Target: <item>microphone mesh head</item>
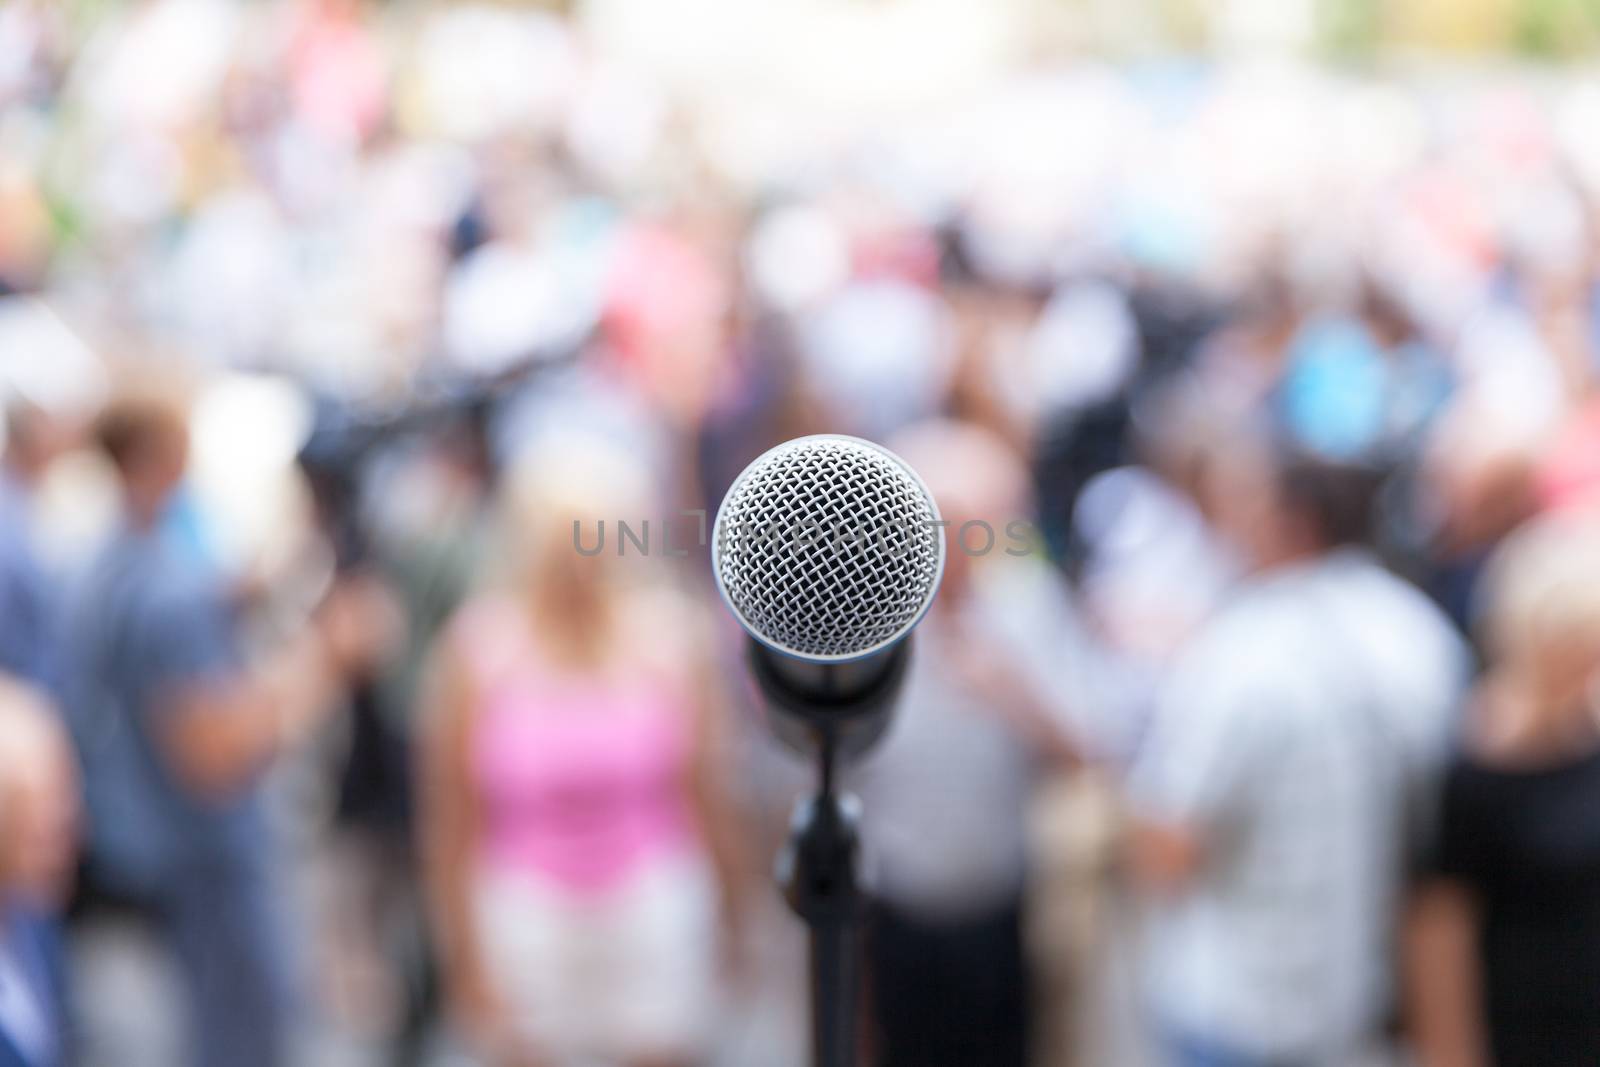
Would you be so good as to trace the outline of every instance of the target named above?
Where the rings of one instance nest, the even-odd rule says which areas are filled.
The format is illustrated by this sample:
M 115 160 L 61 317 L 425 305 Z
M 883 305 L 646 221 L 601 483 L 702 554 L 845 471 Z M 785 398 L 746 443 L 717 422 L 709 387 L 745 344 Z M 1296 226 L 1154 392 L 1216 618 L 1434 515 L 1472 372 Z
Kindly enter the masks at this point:
M 845 660 L 868 654 L 898 639 L 920 619 L 937 590 L 944 560 L 944 540 L 933 498 L 916 474 L 895 455 L 869 442 L 846 436 L 820 435 L 792 440 L 761 455 L 736 479 L 718 510 L 713 539 L 715 576 L 727 602 L 749 633 L 779 651 L 812 660 Z

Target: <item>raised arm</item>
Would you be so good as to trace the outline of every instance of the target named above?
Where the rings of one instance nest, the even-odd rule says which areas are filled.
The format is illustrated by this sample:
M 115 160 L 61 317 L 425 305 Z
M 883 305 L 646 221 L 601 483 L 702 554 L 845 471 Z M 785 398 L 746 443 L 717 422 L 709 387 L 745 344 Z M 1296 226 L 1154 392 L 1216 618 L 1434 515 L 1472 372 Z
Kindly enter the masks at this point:
M 271 655 L 243 666 L 235 661 L 225 615 L 216 604 L 177 602 L 158 612 L 151 625 L 149 653 L 165 661 L 168 688 L 161 695 L 156 735 L 175 774 L 198 794 L 222 798 L 248 786 L 278 754 L 300 741 L 340 704 L 348 676 L 367 667 L 383 651 L 390 633 L 384 601 L 374 590 L 358 584 L 337 586 L 310 622 Z

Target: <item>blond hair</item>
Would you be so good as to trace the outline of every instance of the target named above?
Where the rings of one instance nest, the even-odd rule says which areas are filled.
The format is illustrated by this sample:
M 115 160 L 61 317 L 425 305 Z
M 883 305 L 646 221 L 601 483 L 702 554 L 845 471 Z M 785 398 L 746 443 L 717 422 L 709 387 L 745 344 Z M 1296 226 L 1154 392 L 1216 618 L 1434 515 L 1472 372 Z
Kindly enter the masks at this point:
M 636 532 L 653 516 L 657 495 L 651 489 L 646 468 L 612 442 L 599 438 L 580 436 L 549 444 L 516 460 L 503 485 L 501 501 L 501 529 L 504 562 L 515 571 L 550 561 L 562 551 L 578 556 L 575 538 L 581 533 L 585 546 L 595 543 L 599 522 L 605 523 L 606 555 L 616 556 L 617 524 L 624 521 Z
M 1547 513 L 1528 521 L 1511 533 L 1492 557 L 1481 580 L 1478 625 L 1484 645 L 1494 659 L 1514 663 L 1528 663 L 1540 648 L 1556 640 L 1589 633 L 1600 637 L 1600 509 L 1588 508 Z

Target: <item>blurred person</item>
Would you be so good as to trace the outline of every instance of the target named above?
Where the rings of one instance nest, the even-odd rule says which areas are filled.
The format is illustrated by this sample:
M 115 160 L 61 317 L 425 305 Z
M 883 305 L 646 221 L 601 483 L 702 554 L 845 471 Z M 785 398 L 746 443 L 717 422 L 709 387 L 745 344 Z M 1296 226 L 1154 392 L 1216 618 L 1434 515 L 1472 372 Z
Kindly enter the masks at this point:
M 836 425 L 870 436 L 881 436 L 941 410 L 955 371 L 957 351 L 954 320 L 940 292 L 896 277 L 860 277 L 844 286 L 798 324 L 798 351 L 808 385 L 835 416 Z
M 1294 426 L 1297 439 L 1327 458 L 1369 466 L 1375 481 L 1371 534 L 1373 551 L 1401 574 L 1426 581 L 1435 574 L 1437 562 L 1427 517 L 1417 505 L 1421 445 L 1448 404 L 1456 383 L 1453 369 L 1426 340 L 1398 297 L 1375 278 L 1367 277 L 1350 307 L 1331 307 L 1313 314 L 1296 333 L 1268 398 Z
M 1075 587 L 1086 625 L 1098 640 L 1100 694 L 1117 715 L 1106 718 L 1100 753 L 1125 767 L 1137 750 L 1168 668 L 1197 627 L 1205 622 L 1237 578 L 1237 562 L 1228 545 L 1221 540 L 1190 497 L 1153 470 L 1128 464 L 1097 475 L 1086 485 L 1074 514 L 1075 535 L 1085 548 L 1081 572 Z
M 582 443 L 533 461 L 510 477 L 503 502 L 508 570 L 504 581 L 467 602 L 450 625 L 437 649 L 437 695 L 424 724 L 421 805 L 424 858 L 448 997 L 458 1023 L 492 1064 L 555 1066 L 663 1067 L 701 1063 L 712 1036 L 721 876 L 722 918 L 733 922 L 742 910 L 720 764 L 721 699 L 710 675 L 707 632 L 693 605 L 649 580 L 644 569 L 667 561 L 621 556 L 620 540 L 591 551 L 598 521 L 609 531 L 648 505 L 643 480 L 630 461 Z
M 1196 355 L 1196 362 L 1210 384 L 1227 400 L 1246 406 L 1263 398 L 1282 376 L 1285 357 L 1304 322 L 1304 309 L 1281 257 L 1272 256 L 1259 266 L 1256 277 L 1229 320 L 1203 341 Z
M 1393 284 L 1370 276 L 1363 279 L 1357 317 L 1387 362 L 1388 379 L 1385 400 L 1384 436 L 1413 447 L 1416 439 L 1441 411 L 1457 384 L 1453 368 L 1432 342 L 1412 309 Z
M 1318 458 L 1264 432 L 1234 442 L 1228 463 L 1211 475 L 1209 511 L 1250 571 L 1180 655 L 1157 702 L 1154 721 L 1129 776 L 1130 861 L 1153 895 L 1145 978 L 1163 1063 L 1179 1067 L 1353 1064 L 1381 1047 L 1391 1007 L 1391 941 L 1405 854 L 1425 813 L 1424 789 L 1443 762 L 1466 660 L 1450 625 L 1421 594 L 1384 570 L 1359 543 L 1367 529 L 1367 473 Z
M 33 496 L 49 465 L 71 440 L 61 420 L 28 402 L 17 398 L 7 405 L 4 420 L 4 451 L 0 453 L 0 670 L 37 685 L 54 686 L 59 680 L 58 645 L 61 609 L 60 595 L 40 559 L 35 542 Z
M 1061 407 L 1041 419 L 1035 430 L 1032 462 L 1042 528 L 1053 556 L 1073 578 L 1080 574 L 1088 547 L 1079 540 L 1073 517 L 1081 494 L 1093 478 L 1131 461 L 1136 433 L 1135 417 L 1152 395 L 1160 392 L 1176 371 L 1185 368 L 1201 344 L 1215 330 L 1217 313 L 1210 300 L 1186 286 L 1146 280 L 1107 304 L 1109 294 L 1102 288 L 1090 303 L 1107 305 L 1085 317 L 1082 312 L 1083 292 L 1057 308 L 1071 313 L 1053 324 L 1041 319 L 1039 334 L 1070 327 L 1077 344 L 1105 348 L 1082 327 L 1103 316 L 1118 323 L 1118 331 L 1132 328 L 1132 336 L 1117 342 L 1131 354 L 1095 356 L 1090 362 L 1105 364 L 1106 372 L 1092 390 L 1079 392 L 1077 402 Z M 1093 371 L 1082 371 L 1085 380 L 1095 378 Z M 1057 337 L 1050 346 L 1059 349 L 1063 342 Z
M 896 721 L 884 740 L 853 776 L 863 804 L 863 837 L 870 845 L 876 883 L 868 930 L 868 963 L 877 1061 L 885 1067 L 1020 1067 L 1030 1057 L 1031 974 L 1024 942 L 1023 900 L 1030 874 L 1028 811 L 1043 772 L 1077 760 L 1063 724 L 1075 650 L 1066 592 L 1032 543 L 1020 537 L 1030 497 L 1025 466 L 999 436 L 969 423 L 917 423 L 895 438 L 892 447 L 924 476 L 948 525 L 946 565 L 939 595 L 922 623 Z
M 1375 283 L 1368 283 L 1363 301 L 1349 312 L 1331 310 L 1311 317 L 1295 335 L 1272 391 L 1277 403 L 1287 409 L 1301 439 L 1326 455 L 1347 460 L 1410 447 L 1441 408 L 1454 384 L 1450 371 L 1437 354 L 1420 340 L 1398 303 Z
M 69 1062 L 61 954 L 53 916 L 64 898 L 76 857 L 78 806 L 77 766 L 57 711 L 37 692 L 11 678 L 0 676 L 0 1067 L 52 1067 Z
M 1535 480 L 1538 504 L 1543 508 L 1552 509 L 1581 506 L 1600 499 L 1600 397 L 1580 407 L 1550 442 L 1539 463 Z
M 1472 616 L 1477 581 L 1487 557 L 1507 534 L 1535 513 L 1539 505 L 1539 463 L 1546 432 L 1523 425 L 1515 404 L 1503 405 L 1479 388 L 1458 394 L 1428 433 L 1420 460 L 1419 505 L 1429 532 L 1429 571 L 1422 583 L 1464 634 L 1476 633 Z
M 671 427 L 694 428 L 701 422 L 729 373 L 729 320 L 733 307 L 733 285 L 720 231 L 731 224 L 708 206 L 701 219 L 685 208 L 662 220 L 643 219 L 619 233 L 606 281 L 603 332 L 621 378 L 638 391 L 655 413 Z
M 1482 643 L 1489 658 L 1485 673 L 1468 700 L 1460 751 L 1446 778 L 1431 877 L 1420 887 L 1412 909 L 1408 941 L 1414 1034 L 1423 1067 L 1509 1067 L 1600 1062 L 1600 1015 L 1593 1006 L 1600 983 L 1600 827 L 1593 816 L 1600 806 L 1600 516 L 1590 509 L 1536 518 L 1518 529 L 1492 557 L 1483 583 Z
M 0 170 L 0 296 L 38 290 L 48 274 L 55 250 L 48 198 L 41 184 L 26 166 L 8 166 Z
M 337 828 L 329 855 L 345 877 L 324 947 L 330 949 L 330 969 L 347 1015 L 368 1030 L 386 1032 L 392 1039 L 390 1063 L 419 1063 L 437 1010 L 436 968 L 428 950 L 423 900 L 413 875 L 416 870 L 414 730 L 422 710 L 428 651 L 477 582 L 492 525 L 489 492 L 495 473 L 488 434 L 493 406 L 489 399 L 473 397 L 415 440 L 409 434 L 392 441 L 377 433 L 372 454 L 334 436 L 327 449 L 303 450 L 301 460 L 320 487 L 319 511 L 333 541 L 345 544 L 343 567 L 384 583 L 393 593 L 404 619 L 403 636 L 372 678 L 359 680 L 350 692 L 349 747 L 338 785 Z
M 312 0 L 291 7 L 285 56 L 291 96 L 300 118 L 321 136 L 334 143 L 358 143 L 371 136 L 385 118 L 388 105 L 386 55 L 378 39 L 377 28 L 361 0 Z
M 265 774 L 279 756 L 302 742 L 340 702 L 343 679 L 371 660 L 376 630 L 366 590 L 336 587 L 312 619 L 269 654 L 251 657 L 222 580 L 167 519 L 188 464 L 187 409 L 178 397 L 154 387 L 113 400 L 98 419 L 94 433 L 122 489 L 122 522 L 89 570 L 69 615 L 69 704 L 85 771 L 90 820 L 88 873 L 104 892 L 138 903 L 153 916 L 177 958 L 188 1002 L 191 1062 L 206 1067 L 286 1064 L 292 1012 L 286 933 L 280 922 L 279 853 L 265 818 L 263 790 Z
M 735 332 L 727 371 L 718 397 L 697 429 L 695 475 L 701 498 L 713 508 L 743 469 L 754 457 L 784 441 L 827 430 L 830 422 L 824 407 L 813 393 L 802 369 L 791 329 L 776 319 L 752 315 Z

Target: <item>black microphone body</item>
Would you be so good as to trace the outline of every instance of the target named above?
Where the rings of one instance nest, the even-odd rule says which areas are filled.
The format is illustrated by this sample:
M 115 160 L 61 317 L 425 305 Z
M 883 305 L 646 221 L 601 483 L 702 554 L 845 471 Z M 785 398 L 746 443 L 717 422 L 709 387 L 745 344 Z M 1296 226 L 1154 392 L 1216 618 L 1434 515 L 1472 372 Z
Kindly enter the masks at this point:
M 858 659 L 835 664 L 804 660 L 779 653 L 752 637 L 747 640 L 746 658 L 752 675 L 764 699 L 772 729 L 783 742 L 800 753 L 814 753 L 829 745 L 838 760 L 852 760 L 869 750 L 886 732 L 913 650 L 909 634 L 885 650 Z

